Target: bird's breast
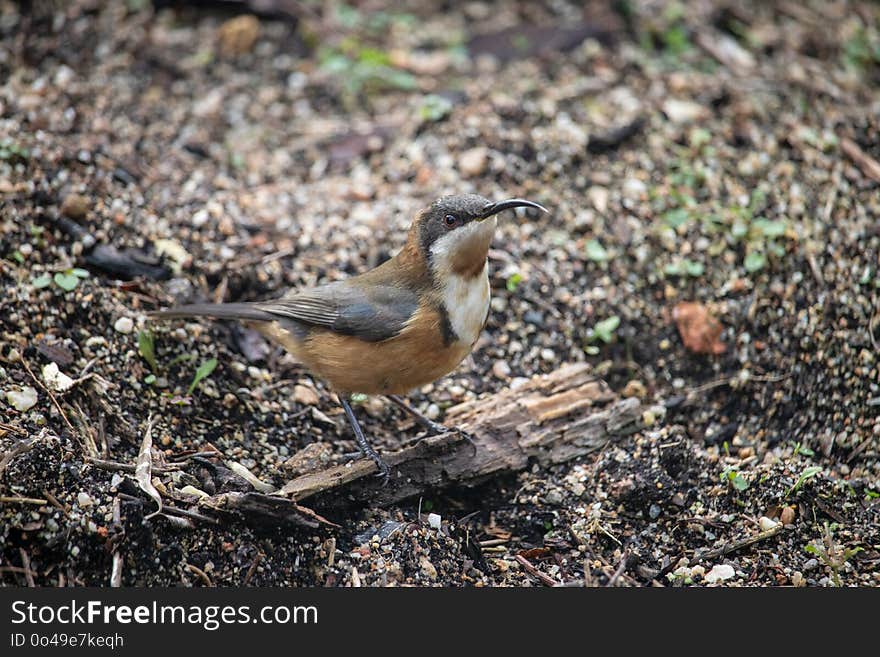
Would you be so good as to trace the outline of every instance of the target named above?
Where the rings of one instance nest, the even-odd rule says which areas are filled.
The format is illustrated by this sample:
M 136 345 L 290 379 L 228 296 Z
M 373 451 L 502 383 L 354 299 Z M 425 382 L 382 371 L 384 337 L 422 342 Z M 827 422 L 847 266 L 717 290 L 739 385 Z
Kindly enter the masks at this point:
M 455 340 L 470 347 L 476 342 L 483 327 L 488 313 L 490 300 L 490 289 L 488 277 L 488 264 L 486 263 L 478 276 L 465 276 L 454 273 L 449 274 L 442 288 L 442 300 Z

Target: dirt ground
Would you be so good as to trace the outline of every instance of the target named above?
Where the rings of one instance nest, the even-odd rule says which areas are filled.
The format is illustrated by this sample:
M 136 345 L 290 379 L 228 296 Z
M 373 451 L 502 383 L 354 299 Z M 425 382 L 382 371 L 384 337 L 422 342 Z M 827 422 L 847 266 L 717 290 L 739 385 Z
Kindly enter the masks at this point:
M 470 2 L 446 12 L 429 3 L 196 2 L 0 1 L 0 581 L 3 585 L 370 586 L 606 586 L 873 586 L 880 583 L 880 392 L 877 357 L 880 275 L 880 6 L 870 2 Z M 199 497 L 280 487 L 297 472 L 349 459 L 356 447 L 331 390 L 253 332 L 217 322 L 148 322 L 147 311 L 191 300 L 253 300 L 363 271 L 393 254 L 415 212 L 441 194 L 527 197 L 550 208 L 548 216 L 505 216 L 490 254 L 492 313 L 474 352 L 452 375 L 411 395 L 413 403 L 438 420 L 455 403 L 484 397 L 567 363 L 587 361 L 620 395 L 642 399 L 644 428 L 588 457 L 502 476 L 474 488 L 447 487 L 386 508 L 312 498 L 301 503 L 333 523 L 310 527 L 206 507 Z M 391 452 L 419 430 L 381 399 L 367 399 L 357 410 L 380 451 Z M 137 462 L 150 463 L 154 491 L 170 509 L 162 515 L 135 479 Z M 150 417 L 154 458 L 138 458 Z

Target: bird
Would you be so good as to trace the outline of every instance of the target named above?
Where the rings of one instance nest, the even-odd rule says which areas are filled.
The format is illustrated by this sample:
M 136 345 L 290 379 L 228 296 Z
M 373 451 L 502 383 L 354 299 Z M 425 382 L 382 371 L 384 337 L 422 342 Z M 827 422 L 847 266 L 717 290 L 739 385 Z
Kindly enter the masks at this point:
M 487 321 L 490 307 L 488 253 L 500 212 L 522 207 L 547 212 L 543 205 L 516 197 L 494 202 L 477 194 L 442 196 L 416 214 L 408 231 L 405 244 L 394 256 L 370 270 L 344 280 L 326 283 L 309 289 L 292 289 L 279 298 L 265 301 L 185 305 L 149 313 L 156 319 L 200 317 L 242 321 L 285 349 L 310 372 L 328 383 L 338 396 L 361 453 L 376 464 L 377 475 L 389 480 L 390 468 L 366 438 L 348 398 L 354 394 L 383 395 L 412 416 L 433 435 L 450 430 L 411 407 L 401 396 L 452 372 L 472 350 Z

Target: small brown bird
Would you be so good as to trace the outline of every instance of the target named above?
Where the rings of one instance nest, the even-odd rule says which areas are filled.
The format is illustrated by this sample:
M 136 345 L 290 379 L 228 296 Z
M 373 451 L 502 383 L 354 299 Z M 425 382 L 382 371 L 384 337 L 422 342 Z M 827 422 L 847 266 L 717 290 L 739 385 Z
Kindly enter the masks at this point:
M 508 209 L 528 207 L 547 212 L 540 204 L 520 199 L 492 202 L 476 194 L 442 197 L 418 214 L 410 228 L 405 246 L 393 257 L 372 270 L 349 279 L 306 290 L 292 290 L 277 300 L 261 302 L 187 305 L 152 314 L 164 318 L 203 316 L 244 321 L 283 347 L 314 374 L 326 380 L 336 390 L 362 452 L 376 463 L 380 474 L 387 478 L 391 470 L 365 438 L 346 396 L 355 393 L 386 396 L 416 418 L 432 434 L 448 430 L 409 406 L 398 396 L 450 373 L 469 354 L 488 318 L 490 291 L 487 256 L 496 225 L 496 214 Z

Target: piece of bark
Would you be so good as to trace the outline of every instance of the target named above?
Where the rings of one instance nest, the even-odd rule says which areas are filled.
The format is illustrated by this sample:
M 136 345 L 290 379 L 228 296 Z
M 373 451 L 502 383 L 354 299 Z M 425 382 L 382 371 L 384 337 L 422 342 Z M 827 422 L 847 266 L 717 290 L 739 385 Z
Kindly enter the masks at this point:
M 537 376 L 515 390 L 505 390 L 487 398 L 455 406 L 447 413 L 446 424 L 466 430 L 475 442 L 473 446 L 456 431 L 428 437 L 400 451 L 382 455 L 393 471 L 387 485 L 375 476 L 377 466 L 365 458 L 301 476 L 287 483 L 279 492 L 297 501 L 318 495 L 331 506 L 362 502 L 378 505 L 390 504 L 425 492 L 453 485 L 475 486 L 495 475 L 523 470 L 533 461 L 544 467 L 563 462 L 588 454 L 637 431 L 641 425 L 641 408 L 637 398 L 620 400 L 605 382 L 595 377 L 587 364 L 565 365 L 551 374 Z

